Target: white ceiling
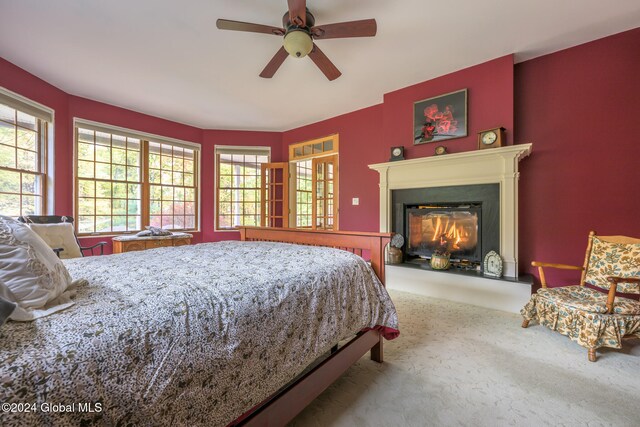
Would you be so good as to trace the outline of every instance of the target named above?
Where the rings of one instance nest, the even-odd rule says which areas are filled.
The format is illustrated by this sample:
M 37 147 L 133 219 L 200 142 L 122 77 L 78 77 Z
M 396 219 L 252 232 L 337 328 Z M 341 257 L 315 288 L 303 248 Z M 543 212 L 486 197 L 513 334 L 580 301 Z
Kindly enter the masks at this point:
M 640 0 L 620 0 L 607 3 L 600 0 L 478 0 L 437 1 L 419 0 L 307 0 L 318 24 L 373 18 L 377 19 L 378 33 L 374 38 L 321 40 L 316 43 L 343 73 L 339 79 L 330 83 L 308 58 L 300 59 L 288 58 L 272 80 L 257 76 L 281 45 L 281 38 L 269 35 L 217 30 L 215 20 L 221 18 L 279 26 L 287 4 L 285 0 L 186 0 L 0 0 L 0 56 L 69 93 L 203 128 L 282 131 L 379 103 L 385 93 L 514 52 L 517 62 L 633 28 L 640 24 Z

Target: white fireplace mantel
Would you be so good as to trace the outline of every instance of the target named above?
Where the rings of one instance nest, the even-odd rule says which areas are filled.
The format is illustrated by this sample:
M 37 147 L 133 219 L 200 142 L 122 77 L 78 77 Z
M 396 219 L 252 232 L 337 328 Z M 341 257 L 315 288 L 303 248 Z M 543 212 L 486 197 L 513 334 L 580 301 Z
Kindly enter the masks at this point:
M 517 277 L 518 273 L 518 184 L 519 174 L 518 167 L 519 161 L 529 155 L 532 150 L 532 144 L 519 144 L 510 146 L 407 160 L 368 165 L 372 169 L 378 171 L 380 175 L 380 232 L 387 232 L 391 230 L 392 190 L 449 186 L 498 183 L 500 187 L 500 253 L 504 261 L 504 276 Z

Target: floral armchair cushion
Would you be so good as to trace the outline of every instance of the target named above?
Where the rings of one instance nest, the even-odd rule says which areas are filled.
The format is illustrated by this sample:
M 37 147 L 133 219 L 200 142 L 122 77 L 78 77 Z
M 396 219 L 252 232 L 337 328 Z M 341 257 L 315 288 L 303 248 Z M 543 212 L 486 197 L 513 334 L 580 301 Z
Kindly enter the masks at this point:
M 629 244 L 607 242 L 602 240 L 596 236 L 594 236 L 585 279 L 585 283 L 607 290 L 609 289 L 608 276 L 613 276 L 633 278 L 640 278 L 640 243 L 627 243 Z M 620 282 L 617 287 L 617 292 L 630 293 L 640 293 L 640 284 L 636 283 L 630 283 Z
M 607 314 L 607 309 L 606 304 L 607 298 L 607 294 L 588 288 L 581 286 L 564 286 L 566 287 L 548 288 L 543 288 L 538 290 L 537 294 L 539 299 L 544 299 L 547 304 L 559 305 L 587 312 L 594 313 Z M 613 313 L 625 315 L 640 315 L 640 302 L 625 298 L 620 297 L 615 300 Z

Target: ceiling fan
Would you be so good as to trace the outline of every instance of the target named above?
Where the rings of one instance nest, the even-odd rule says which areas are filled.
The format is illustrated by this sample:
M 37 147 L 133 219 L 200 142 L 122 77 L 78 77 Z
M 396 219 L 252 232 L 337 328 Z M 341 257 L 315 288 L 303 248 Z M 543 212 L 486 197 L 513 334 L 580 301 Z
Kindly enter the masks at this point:
M 312 40 L 354 37 L 370 37 L 376 35 L 377 27 L 375 19 L 370 19 L 315 26 L 315 18 L 306 6 L 306 0 L 288 0 L 288 10 L 284 15 L 282 20 L 284 28 L 222 19 L 218 19 L 216 23 L 218 29 L 270 34 L 283 37 L 283 45 L 262 71 L 260 77 L 271 78 L 289 55 L 300 58 L 308 55 L 330 81 L 339 77 L 341 73 Z

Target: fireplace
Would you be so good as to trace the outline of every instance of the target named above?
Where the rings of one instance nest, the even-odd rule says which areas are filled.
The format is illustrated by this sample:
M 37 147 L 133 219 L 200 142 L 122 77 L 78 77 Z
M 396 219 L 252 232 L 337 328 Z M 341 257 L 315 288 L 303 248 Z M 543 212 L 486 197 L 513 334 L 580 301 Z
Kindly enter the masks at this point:
M 435 271 L 406 264 L 407 258 L 416 256 L 403 253 L 404 264 L 386 266 L 387 286 L 393 289 L 516 313 L 529 301 L 531 294 L 531 282 L 529 277 L 518 276 L 518 194 L 519 162 L 531 153 L 533 144 L 517 144 L 510 146 L 375 164 L 368 166 L 379 173 L 380 201 L 380 231 L 401 233 L 405 238 L 404 252 L 410 243 L 405 224 L 407 207 L 432 206 L 440 207 L 481 204 L 482 210 L 478 223 L 482 260 L 491 249 L 497 251 L 503 260 L 504 280 L 485 278 L 481 273 L 457 270 Z
M 481 262 L 481 241 L 480 226 L 482 215 L 482 204 L 445 204 L 443 205 L 409 205 L 405 207 L 406 217 L 405 223 L 407 240 L 406 255 L 430 258 L 435 251 L 448 252 L 454 261 L 460 261 Z
M 490 250 L 500 251 L 500 186 L 496 183 L 471 185 L 449 186 L 392 190 L 393 211 L 392 216 L 392 231 L 403 235 L 405 242 L 403 249 L 403 262 L 420 263 L 431 257 L 436 250 L 450 253 L 453 266 L 464 269 L 477 270 Z

